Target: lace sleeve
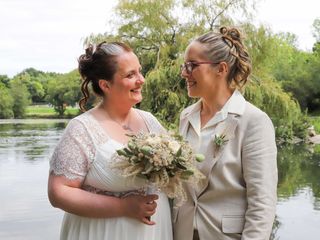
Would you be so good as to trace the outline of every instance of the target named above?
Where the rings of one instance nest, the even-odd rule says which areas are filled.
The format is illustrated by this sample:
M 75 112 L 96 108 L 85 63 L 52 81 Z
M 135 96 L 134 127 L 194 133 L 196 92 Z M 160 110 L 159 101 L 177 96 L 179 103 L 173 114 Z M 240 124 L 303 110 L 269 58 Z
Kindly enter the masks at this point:
M 84 179 L 85 176 L 89 168 L 90 164 L 93 160 L 95 152 L 94 144 L 90 135 L 85 127 L 83 123 L 76 119 L 72 119 L 68 124 L 58 144 L 55 149 L 50 161 L 50 173 L 57 175 L 62 175 L 70 179 Z

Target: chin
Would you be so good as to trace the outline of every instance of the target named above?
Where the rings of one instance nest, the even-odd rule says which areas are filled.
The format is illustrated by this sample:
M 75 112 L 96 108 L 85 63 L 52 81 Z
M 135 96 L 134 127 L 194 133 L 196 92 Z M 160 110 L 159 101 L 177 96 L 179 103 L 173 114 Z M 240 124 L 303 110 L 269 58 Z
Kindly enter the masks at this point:
M 188 89 L 188 96 L 192 98 L 197 98 L 200 96 L 193 91 L 189 91 Z
M 134 104 L 135 105 L 141 102 L 142 100 L 142 96 L 141 98 L 137 98 L 132 101 Z

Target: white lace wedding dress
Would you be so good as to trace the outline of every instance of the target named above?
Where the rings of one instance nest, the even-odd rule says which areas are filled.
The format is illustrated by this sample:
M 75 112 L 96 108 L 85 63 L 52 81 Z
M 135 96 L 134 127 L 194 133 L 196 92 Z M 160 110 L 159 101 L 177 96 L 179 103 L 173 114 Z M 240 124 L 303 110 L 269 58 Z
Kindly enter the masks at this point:
M 114 155 L 116 150 L 124 146 L 120 143 L 111 139 L 89 111 L 73 119 L 69 123 L 50 160 L 50 172 L 56 175 L 62 175 L 70 179 L 83 179 L 83 189 L 99 194 L 103 194 L 115 196 L 121 196 L 131 191 L 138 190 L 146 183 L 141 179 L 125 178 L 117 174 L 115 170 L 110 168 L 110 164 Z M 62 225 L 60 237 L 61 240 L 172 240 L 171 215 L 168 200 L 164 193 L 159 193 L 156 212 L 151 219 L 157 223 L 153 226 L 145 225 L 137 220 L 125 217 L 113 218 L 91 218 L 83 217 L 69 213 L 65 213 Z M 164 130 L 159 123 L 154 116 L 147 112 L 135 109 L 144 120 L 150 132 L 158 133 Z

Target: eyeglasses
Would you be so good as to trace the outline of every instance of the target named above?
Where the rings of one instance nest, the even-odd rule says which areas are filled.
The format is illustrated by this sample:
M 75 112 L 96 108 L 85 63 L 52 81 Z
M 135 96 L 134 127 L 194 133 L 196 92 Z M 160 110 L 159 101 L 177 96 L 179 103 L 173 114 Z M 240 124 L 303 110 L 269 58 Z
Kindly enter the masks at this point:
M 180 67 L 180 71 L 186 70 L 187 74 L 191 74 L 193 70 L 197 67 L 202 64 L 220 64 L 218 63 L 217 63 L 209 61 L 203 61 L 199 62 L 191 61 L 189 62 L 187 62 L 183 63 Z

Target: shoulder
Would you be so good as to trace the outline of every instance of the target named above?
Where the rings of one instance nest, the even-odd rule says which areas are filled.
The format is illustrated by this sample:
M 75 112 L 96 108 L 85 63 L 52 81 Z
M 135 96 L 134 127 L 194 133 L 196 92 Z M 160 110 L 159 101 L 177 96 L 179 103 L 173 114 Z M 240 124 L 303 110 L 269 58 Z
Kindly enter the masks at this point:
M 69 121 L 65 129 L 65 134 L 67 134 L 75 136 L 83 134 L 87 134 L 88 125 L 89 126 L 91 126 L 89 125 L 94 123 L 92 122 L 94 121 L 90 120 L 90 116 L 87 111 L 75 117 Z
M 259 122 L 264 121 L 271 122 L 271 120 L 269 116 L 263 111 L 251 103 L 247 101 L 246 100 L 246 105 L 244 113 L 244 117 L 250 122 L 254 122 L 258 121 Z
M 261 135 L 262 139 L 263 137 L 272 136 L 273 139 L 273 137 L 275 129 L 271 119 L 270 118 L 266 113 L 257 107 L 252 104 L 253 103 L 246 102 L 246 105 L 245 110 L 243 114 L 240 118 L 240 126 L 242 130 L 246 132 L 246 136 L 250 135 L 254 136 L 257 135 Z
M 148 120 L 149 121 L 159 122 L 155 116 L 150 112 L 139 109 L 135 109 L 140 115 L 144 117 L 144 119 Z
M 158 120 L 152 113 L 139 109 L 135 109 L 142 117 L 145 122 L 148 126 L 152 133 L 153 132 L 164 132 L 165 130 L 164 128 Z
M 88 119 L 87 113 L 83 113 L 71 119 L 68 123 L 66 129 L 73 128 L 83 127 L 85 124 L 87 117 Z
M 136 111 L 140 114 L 144 116 L 151 117 L 151 118 L 154 117 L 155 118 L 153 114 L 147 111 L 141 109 L 135 108 L 135 112 Z
M 182 111 L 180 115 L 180 119 L 182 119 L 186 117 L 191 113 L 198 109 L 200 102 L 200 101 L 197 102 L 189 106 L 182 110 Z

